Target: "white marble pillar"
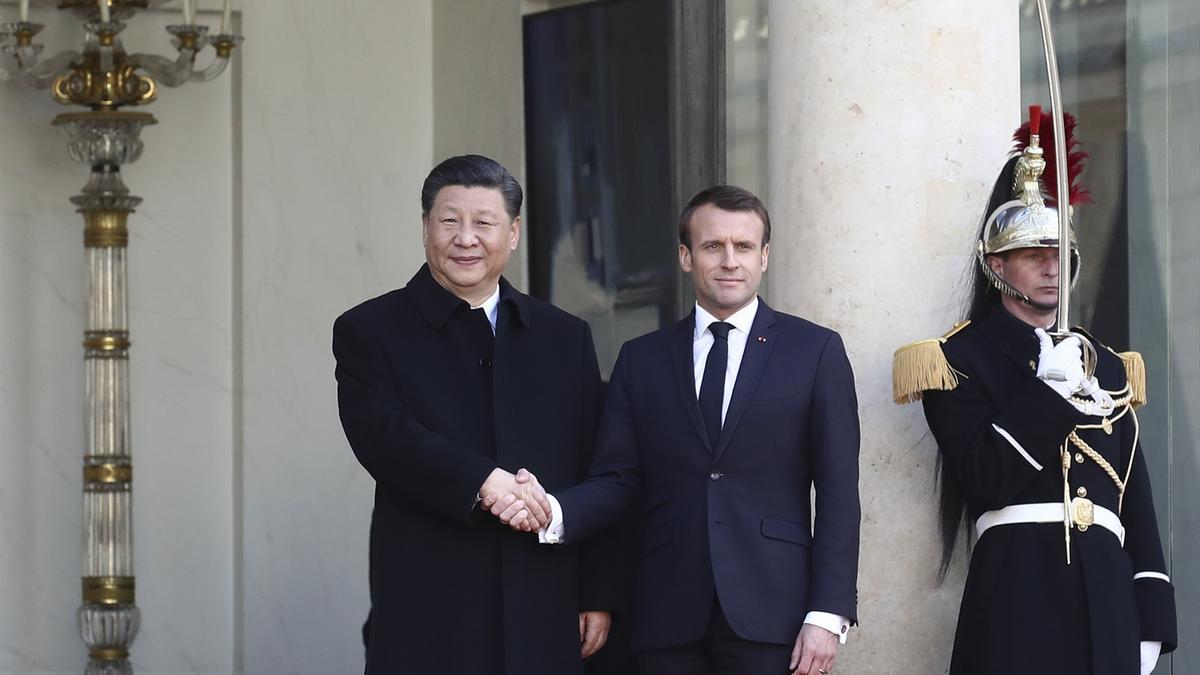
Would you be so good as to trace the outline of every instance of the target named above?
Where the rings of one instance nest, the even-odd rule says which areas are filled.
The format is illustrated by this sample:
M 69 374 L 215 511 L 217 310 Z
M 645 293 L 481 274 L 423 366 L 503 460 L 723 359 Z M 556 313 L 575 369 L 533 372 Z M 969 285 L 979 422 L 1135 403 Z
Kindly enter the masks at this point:
M 856 374 L 862 424 L 861 487 L 863 514 L 858 627 L 840 654 L 840 672 L 942 673 L 947 670 L 964 569 L 961 557 L 943 586 L 935 582 L 940 552 L 936 524 L 935 449 L 919 406 L 898 407 L 891 400 L 891 358 L 899 344 L 944 333 L 959 316 L 972 241 L 989 191 L 1019 120 L 1018 6 L 1016 2 L 961 3 L 846 0 L 776 0 L 769 4 L 769 190 L 773 224 L 769 301 L 779 308 L 834 328 L 843 334 Z

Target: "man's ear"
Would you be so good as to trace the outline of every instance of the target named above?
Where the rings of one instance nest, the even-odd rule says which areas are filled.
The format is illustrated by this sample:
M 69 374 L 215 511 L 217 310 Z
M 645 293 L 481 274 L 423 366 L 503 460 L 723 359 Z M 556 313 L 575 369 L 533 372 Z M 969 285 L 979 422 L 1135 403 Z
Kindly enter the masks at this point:
M 519 215 L 512 221 L 510 228 L 509 241 L 510 247 L 510 251 L 515 251 L 518 246 L 520 238 L 520 233 L 521 219 Z
M 1004 278 L 1003 271 L 1004 265 L 1004 261 L 1002 257 L 998 255 L 989 255 L 986 259 L 986 263 L 995 275 L 1001 278 Z
M 691 252 L 688 246 L 681 243 L 679 246 L 679 261 L 682 272 L 689 273 L 692 271 L 692 265 Z

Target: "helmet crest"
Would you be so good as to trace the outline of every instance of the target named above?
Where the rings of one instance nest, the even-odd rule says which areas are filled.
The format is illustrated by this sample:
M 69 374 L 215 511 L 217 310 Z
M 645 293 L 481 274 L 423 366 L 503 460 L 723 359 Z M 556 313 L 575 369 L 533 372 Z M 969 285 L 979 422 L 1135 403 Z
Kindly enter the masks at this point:
M 1008 200 L 1000 204 L 988 215 L 981 232 L 976 251 L 977 260 L 983 274 L 999 291 L 1029 303 L 1029 298 L 993 272 L 986 260 L 988 256 L 1022 248 L 1057 248 L 1059 244 L 1059 219 L 1061 210 L 1056 199 L 1056 179 L 1052 121 L 1050 115 L 1042 112 L 1041 106 L 1031 105 L 1029 119 L 1014 134 L 1013 178 Z M 1088 155 L 1080 150 L 1074 132 L 1077 123 L 1072 115 L 1064 114 L 1064 126 L 1066 133 L 1070 193 L 1069 204 L 1091 202 L 1090 192 L 1077 181 Z M 1072 286 L 1077 279 L 1079 272 L 1079 252 L 1072 232 L 1070 244 Z M 1043 148 L 1041 130 L 1046 130 L 1049 135 Z M 1070 219 L 1070 205 L 1065 211 Z

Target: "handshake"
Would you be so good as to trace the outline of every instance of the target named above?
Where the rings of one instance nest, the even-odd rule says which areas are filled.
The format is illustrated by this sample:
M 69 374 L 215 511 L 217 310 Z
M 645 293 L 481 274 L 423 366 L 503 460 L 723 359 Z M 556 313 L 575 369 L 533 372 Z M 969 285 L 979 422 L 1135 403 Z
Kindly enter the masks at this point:
M 495 516 L 503 523 L 520 532 L 536 532 L 550 524 L 552 517 L 551 503 L 545 491 L 534 474 L 523 468 L 514 474 L 500 468 L 495 468 L 480 488 L 480 507 Z

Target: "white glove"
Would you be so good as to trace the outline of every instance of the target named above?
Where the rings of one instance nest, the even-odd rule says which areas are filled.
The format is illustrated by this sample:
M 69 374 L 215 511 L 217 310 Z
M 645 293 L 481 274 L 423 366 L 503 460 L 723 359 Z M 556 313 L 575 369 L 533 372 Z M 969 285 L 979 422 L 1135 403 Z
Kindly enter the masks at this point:
M 1055 345 L 1052 339 L 1044 329 L 1039 328 L 1034 330 L 1041 345 L 1036 376 L 1061 395 L 1064 399 L 1068 399 L 1083 385 L 1084 377 L 1081 342 L 1078 337 L 1072 336 Z
M 1153 670 L 1159 657 L 1161 651 L 1162 643 L 1158 641 L 1142 641 L 1140 644 L 1140 671 L 1141 675 L 1149 675 Z
M 1113 400 L 1109 392 L 1101 388 L 1096 377 L 1094 376 L 1090 378 L 1086 378 L 1081 382 L 1081 386 L 1079 392 L 1082 396 L 1089 397 L 1102 408 L 1107 408 L 1111 410 L 1113 406 Z
M 1081 397 L 1068 399 L 1070 403 L 1078 410 L 1086 415 L 1104 417 L 1109 417 L 1115 410 L 1115 405 L 1110 393 L 1100 387 L 1097 378 L 1093 376 L 1082 381 L 1078 393 Z M 1087 400 L 1088 396 L 1092 400 Z

